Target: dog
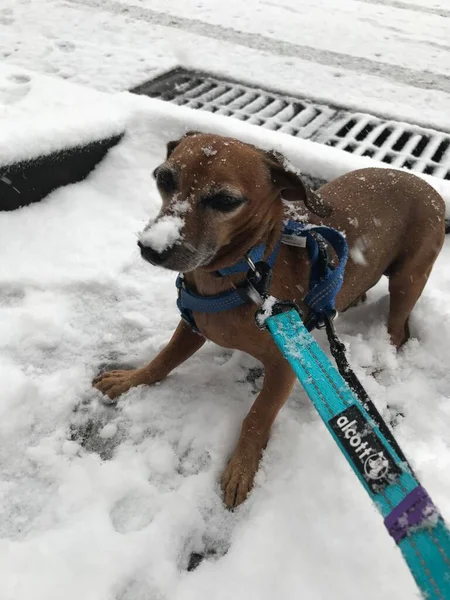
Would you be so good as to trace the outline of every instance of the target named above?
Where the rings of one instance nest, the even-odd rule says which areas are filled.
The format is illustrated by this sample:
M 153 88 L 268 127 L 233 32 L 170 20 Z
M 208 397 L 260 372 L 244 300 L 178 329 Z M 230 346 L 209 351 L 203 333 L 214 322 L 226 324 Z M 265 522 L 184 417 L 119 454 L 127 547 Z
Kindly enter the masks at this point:
M 350 250 L 342 287 L 336 299 L 336 309 L 341 312 L 356 304 L 385 274 L 389 279 L 390 304 L 387 327 L 392 344 L 399 349 L 409 338 L 409 316 L 421 294 L 443 244 L 445 234 L 444 201 L 430 185 L 413 174 L 386 168 L 365 168 L 344 175 L 313 192 L 278 153 L 264 151 L 235 139 L 190 131 L 179 140 L 168 143 L 166 161 L 153 173 L 162 199 L 161 211 L 149 229 L 172 219 L 178 226 L 167 248 L 157 236 L 143 236 L 140 245 L 143 258 L 154 265 L 184 273 L 186 286 L 200 295 L 214 295 L 228 290 L 244 279 L 242 273 L 217 278 L 217 271 L 240 261 L 251 248 L 264 242 L 267 256 L 278 243 L 286 211 L 313 224 L 324 224 L 345 234 Z M 262 453 L 268 441 L 272 424 L 294 386 L 296 376 L 267 331 L 259 330 L 254 321 L 255 305 L 246 304 L 238 308 L 214 314 L 196 312 L 193 317 L 201 336 L 182 320 L 165 348 L 146 366 L 140 369 L 105 372 L 94 380 L 93 385 L 112 400 L 138 385 L 150 385 L 163 379 L 210 340 L 221 346 L 246 352 L 264 365 L 264 385 L 243 422 L 238 443 L 221 479 L 226 507 L 233 508 L 244 502 L 251 489 Z M 297 303 L 305 315 L 309 311 L 303 300 L 308 290 L 310 269 L 307 250 L 282 244 L 274 266 L 270 293 L 279 298 Z

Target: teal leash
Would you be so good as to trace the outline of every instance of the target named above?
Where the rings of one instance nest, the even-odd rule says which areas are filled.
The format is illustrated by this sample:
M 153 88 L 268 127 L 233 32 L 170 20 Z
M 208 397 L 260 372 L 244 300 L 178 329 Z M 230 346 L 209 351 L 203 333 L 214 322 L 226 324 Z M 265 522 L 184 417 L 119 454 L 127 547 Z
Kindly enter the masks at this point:
M 335 368 L 302 322 L 298 310 L 279 302 L 278 307 L 282 311 L 277 315 L 277 303 L 272 309 L 272 316 L 263 319 L 277 345 L 289 363 L 334 439 L 376 507 L 383 517 L 386 528 L 399 547 L 410 570 L 424 598 L 428 600 L 450 600 L 450 533 L 440 513 L 410 467 L 388 427 L 376 411 L 378 417 L 375 421 L 367 411 L 374 406 L 366 394 L 368 402 L 362 402 Z

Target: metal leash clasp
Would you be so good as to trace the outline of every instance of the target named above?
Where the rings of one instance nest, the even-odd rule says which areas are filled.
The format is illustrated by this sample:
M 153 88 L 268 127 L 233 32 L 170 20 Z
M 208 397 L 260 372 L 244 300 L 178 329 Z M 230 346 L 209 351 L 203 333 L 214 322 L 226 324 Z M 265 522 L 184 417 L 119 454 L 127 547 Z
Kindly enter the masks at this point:
M 334 330 L 334 325 L 333 323 L 337 318 L 339 315 L 338 311 L 335 308 L 331 311 L 326 313 L 324 317 L 316 322 L 316 329 L 322 329 L 326 328 L 327 324 L 327 320 Z
M 247 255 L 246 253 L 245 258 L 250 268 L 250 270 L 258 276 L 259 276 L 259 274 L 256 268 L 256 265 L 248 254 Z
M 245 282 L 244 282 L 236 288 L 240 296 L 245 299 L 250 301 L 259 306 L 263 304 L 268 295 L 272 273 L 272 269 L 269 264 L 263 261 L 260 261 L 255 264 L 251 258 L 247 254 L 246 258 L 249 268 Z

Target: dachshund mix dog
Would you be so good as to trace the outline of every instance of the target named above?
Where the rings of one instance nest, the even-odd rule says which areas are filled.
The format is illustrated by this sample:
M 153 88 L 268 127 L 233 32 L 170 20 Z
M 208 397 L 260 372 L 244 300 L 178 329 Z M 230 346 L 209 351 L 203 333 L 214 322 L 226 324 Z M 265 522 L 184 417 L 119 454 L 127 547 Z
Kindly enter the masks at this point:
M 351 172 L 323 186 L 315 193 L 306 187 L 299 176 L 286 165 L 281 155 L 264 151 L 235 139 L 192 132 L 177 141 L 168 143 L 166 161 L 153 172 L 162 200 L 161 211 L 149 228 L 171 218 L 178 220 L 179 235 L 166 247 L 148 242 L 149 237 L 142 236 L 139 243 L 143 258 L 154 265 L 184 273 L 186 287 L 200 295 L 214 295 L 228 290 L 244 279 L 241 273 L 218 278 L 217 270 L 236 264 L 256 245 L 264 243 L 267 257 L 279 241 L 286 212 L 298 208 L 310 224 L 323 224 L 345 233 L 351 253 L 346 267 L 343 285 L 336 299 L 336 310 L 343 311 L 365 298 L 365 293 L 385 275 L 389 278 L 390 305 L 387 325 L 392 344 L 398 348 L 409 339 L 408 318 L 423 290 L 443 243 L 445 232 L 443 199 L 429 184 L 412 174 L 391 169 L 369 168 Z M 247 304 L 232 310 L 218 313 L 193 313 L 201 336 L 182 320 L 165 348 L 146 366 L 139 369 L 105 372 L 94 380 L 95 387 L 112 399 L 138 385 L 150 385 L 161 380 L 210 340 L 221 346 L 246 352 L 264 364 L 264 385 L 243 422 L 239 441 L 221 479 L 225 504 L 231 508 L 243 502 L 251 490 L 260 459 L 268 440 L 272 424 L 293 388 L 295 375 L 268 333 L 255 326 L 254 318 L 255 306 Z M 281 245 L 274 267 L 270 293 L 281 299 L 296 302 L 307 316 L 308 308 L 303 301 L 309 286 L 309 259 L 305 248 Z

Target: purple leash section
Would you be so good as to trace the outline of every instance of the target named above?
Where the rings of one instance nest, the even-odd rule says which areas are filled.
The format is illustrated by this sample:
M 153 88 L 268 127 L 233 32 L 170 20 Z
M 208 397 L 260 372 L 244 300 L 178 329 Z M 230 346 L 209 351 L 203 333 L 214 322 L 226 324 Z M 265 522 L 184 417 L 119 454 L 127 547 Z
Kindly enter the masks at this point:
M 423 487 L 419 485 L 404 498 L 385 519 L 384 523 L 388 531 L 397 544 L 407 536 L 412 530 L 422 527 L 428 522 L 432 523 L 436 518 L 439 513 L 427 492 Z

